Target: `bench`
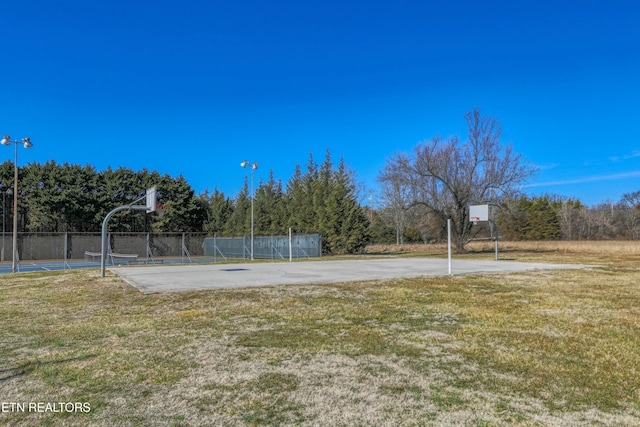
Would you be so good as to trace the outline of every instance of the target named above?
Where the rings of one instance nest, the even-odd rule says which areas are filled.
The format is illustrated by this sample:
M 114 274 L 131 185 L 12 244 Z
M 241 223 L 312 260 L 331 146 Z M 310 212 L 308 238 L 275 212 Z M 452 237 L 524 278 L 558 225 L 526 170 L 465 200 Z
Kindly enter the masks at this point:
M 164 264 L 164 260 L 160 259 L 155 259 L 152 258 L 148 259 L 141 259 L 129 262 L 129 265 L 138 264 L 142 264 L 146 265 L 151 264 Z
M 114 265 L 118 265 L 129 264 L 138 262 L 138 254 L 130 254 L 110 253 L 109 257 Z M 85 251 L 84 256 L 84 261 L 89 261 L 100 262 L 102 254 L 98 252 Z

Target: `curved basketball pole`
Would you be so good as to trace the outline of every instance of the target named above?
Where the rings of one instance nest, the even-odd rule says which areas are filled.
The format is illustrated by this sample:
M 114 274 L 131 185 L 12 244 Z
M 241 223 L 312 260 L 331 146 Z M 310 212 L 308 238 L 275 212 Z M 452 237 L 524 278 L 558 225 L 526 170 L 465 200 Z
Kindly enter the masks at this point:
M 152 212 L 155 211 L 156 203 L 156 188 L 155 186 L 150 189 L 148 189 L 145 195 L 137 199 L 129 205 L 119 206 L 108 213 L 105 217 L 102 224 L 101 241 L 101 277 L 105 277 L 105 264 L 107 252 L 107 228 L 108 222 L 112 215 L 123 210 L 144 210 L 148 212 Z M 144 199 L 147 201 L 145 205 L 134 205 Z

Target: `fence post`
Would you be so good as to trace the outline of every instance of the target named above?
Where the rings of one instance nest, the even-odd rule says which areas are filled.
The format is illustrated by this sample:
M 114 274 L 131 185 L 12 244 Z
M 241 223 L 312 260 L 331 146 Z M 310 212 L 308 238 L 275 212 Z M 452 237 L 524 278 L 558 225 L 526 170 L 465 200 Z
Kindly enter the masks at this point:
M 68 234 L 69 233 L 65 232 L 63 238 L 64 238 L 64 242 L 63 265 L 63 269 L 67 269 L 66 268 L 68 264 L 67 262 L 68 244 Z

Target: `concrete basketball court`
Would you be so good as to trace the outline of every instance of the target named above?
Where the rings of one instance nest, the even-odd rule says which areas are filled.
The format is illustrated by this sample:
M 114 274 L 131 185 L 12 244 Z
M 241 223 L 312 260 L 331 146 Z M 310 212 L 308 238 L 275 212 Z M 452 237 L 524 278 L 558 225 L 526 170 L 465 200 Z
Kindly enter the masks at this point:
M 128 283 L 144 293 L 255 287 L 262 286 L 316 284 L 429 276 L 448 276 L 448 259 L 420 258 L 393 258 L 387 259 L 287 262 L 255 262 L 232 264 L 183 265 L 123 267 L 114 267 L 109 269 Z M 500 273 L 539 270 L 584 268 L 584 265 L 535 263 L 487 260 L 452 260 L 452 274 Z

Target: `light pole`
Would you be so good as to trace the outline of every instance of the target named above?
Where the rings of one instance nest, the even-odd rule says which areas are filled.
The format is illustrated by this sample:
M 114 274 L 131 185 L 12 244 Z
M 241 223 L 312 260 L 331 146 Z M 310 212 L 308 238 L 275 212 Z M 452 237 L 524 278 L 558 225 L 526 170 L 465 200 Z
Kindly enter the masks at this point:
M 6 194 L 9 189 L 4 187 L 4 185 L 0 183 L 0 191 L 2 191 L 2 246 L 0 252 L 0 262 L 4 262 L 5 258 L 5 223 L 6 201 L 5 203 Z
M 258 169 L 258 163 L 254 162 L 251 164 L 246 160 L 245 160 L 240 164 L 242 168 L 246 168 L 247 166 L 251 165 L 251 242 L 250 241 L 251 249 L 251 260 L 254 260 L 254 171 Z
M 14 152 L 14 181 L 13 200 L 14 198 L 13 207 L 13 249 L 12 268 L 12 272 L 15 273 L 17 269 L 17 217 L 18 195 L 18 168 L 17 164 L 18 144 L 22 143 L 25 149 L 32 148 L 32 143 L 30 142 L 30 138 L 26 137 L 21 140 L 11 140 L 10 135 L 4 135 L 3 139 L 0 142 L 2 145 L 9 146 L 13 143 L 15 147 Z
M 0 191 L 2 191 L 2 197 L 3 195 L 2 204 L 2 246 L 0 252 L 0 262 L 4 262 L 5 242 L 5 199 L 6 191 L 3 184 L 0 183 Z

